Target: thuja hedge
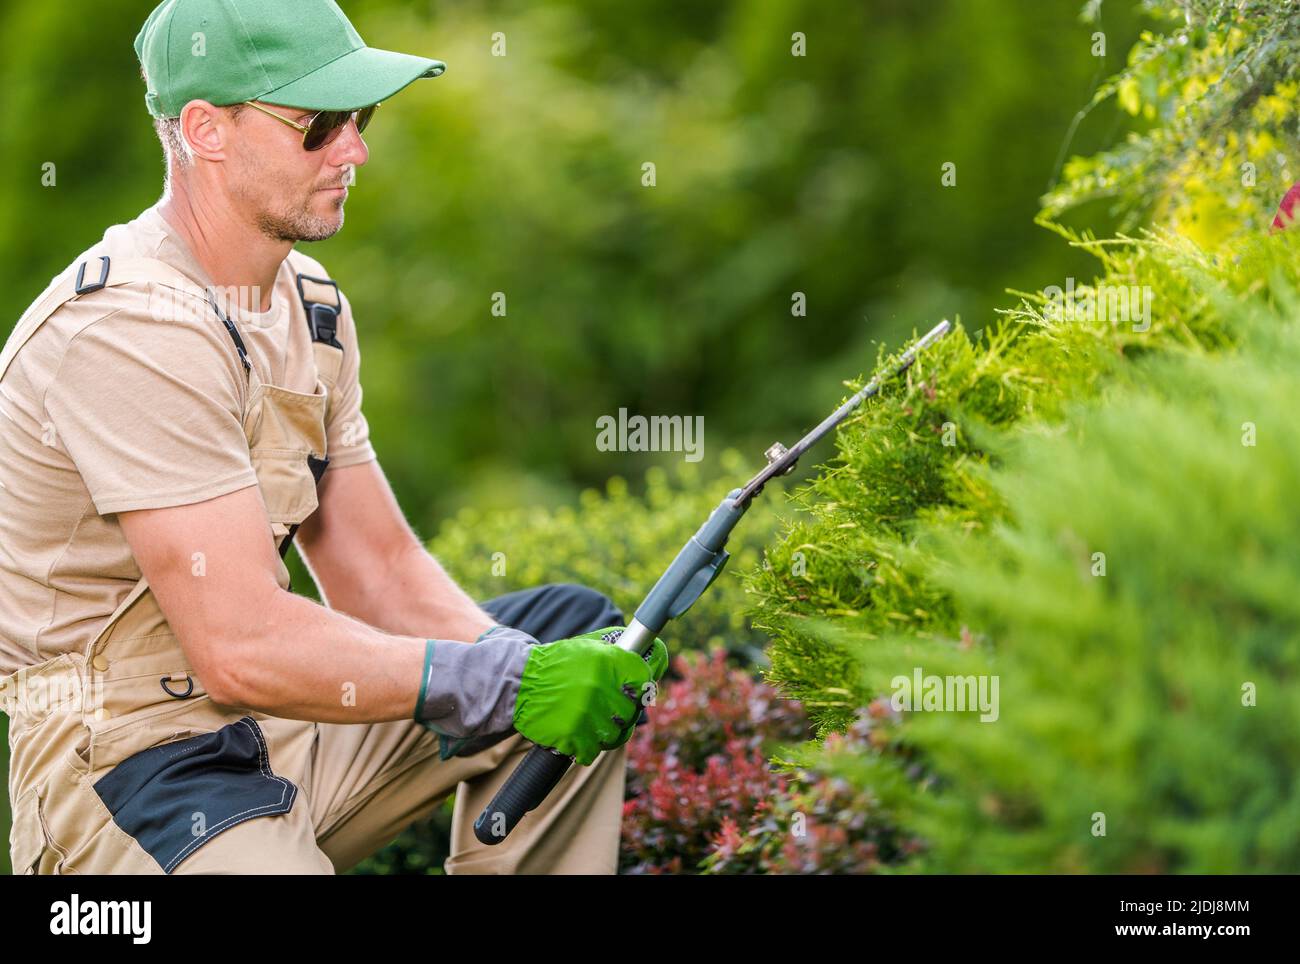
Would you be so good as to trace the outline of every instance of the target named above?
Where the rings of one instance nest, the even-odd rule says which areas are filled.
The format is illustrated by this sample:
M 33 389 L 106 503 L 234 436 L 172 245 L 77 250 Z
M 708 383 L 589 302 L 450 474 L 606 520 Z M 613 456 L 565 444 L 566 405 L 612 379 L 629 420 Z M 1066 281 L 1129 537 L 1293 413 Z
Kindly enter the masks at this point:
M 826 620 L 869 639 L 906 629 L 923 639 L 934 633 L 962 633 L 962 625 L 948 595 L 929 575 L 937 560 L 918 549 L 916 535 L 924 527 L 978 534 L 1008 513 L 986 475 L 987 447 L 1018 426 L 1060 423 L 1068 406 L 1108 392 L 1143 356 L 1179 348 L 1211 350 L 1228 343 L 1221 318 L 1205 310 L 1189 271 L 1198 258 L 1193 247 L 1155 238 L 1118 246 L 1074 239 L 1097 254 L 1104 266 L 1103 284 L 1152 287 L 1155 306 L 1149 323 L 1049 323 L 1045 297 L 1026 298 L 1021 308 L 972 339 L 963 328 L 935 345 L 901 381 L 891 384 L 837 435 L 837 455 L 814 481 L 794 496 L 803 511 L 780 542 L 767 550 L 768 566 L 753 573 L 748 586 L 757 600 L 754 624 L 782 641 L 769 650 L 773 677 L 790 696 L 800 699 L 822 730 L 841 730 L 873 693 L 843 688 L 852 660 L 841 647 L 823 640 Z
M 799 498 L 808 513 L 769 554 L 775 565 L 752 574 L 756 623 L 774 632 L 771 679 L 785 694 L 801 698 L 825 740 L 791 755 L 793 763 L 821 767 L 872 794 L 878 816 L 924 843 L 910 867 L 920 870 L 1155 871 L 1300 871 L 1297 716 L 1297 518 L 1290 497 L 1300 479 L 1295 419 L 1298 232 L 1264 236 L 1275 203 L 1292 180 L 1300 19 L 1288 6 L 1259 2 L 1143 0 L 1167 28 L 1144 36 L 1123 71 L 1100 88 L 1093 106 L 1111 97 L 1153 126 L 1106 155 L 1069 162 L 1063 186 L 1045 199 L 1051 219 L 1095 198 L 1177 233 L 1094 245 L 1105 284 L 1149 285 L 1154 309 L 1149 331 L 1126 324 L 1046 324 L 1039 297 L 975 340 L 949 339 L 913 376 L 841 433 L 839 455 Z M 934 674 L 998 676 L 999 720 L 981 724 L 974 713 L 907 712 L 886 745 L 847 747 L 837 738 L 862 706 L 919 666 Z
M 979 339 L 949 338 L 914 373 L 840 433 L 837 455 L 798 497 L 808 512 L 769 553 L 772 566 L 751 572 L 756 624 L 772 633 L 770 681 L 805 705 L 822 734 L 844 730 L 860 708 L 921 667 L 925 674 L 998 677 L 999 718 L 981 723 L 976 712 L 908 712 L 891 745 L 831 754 L 810 743 L 792 761 L 829 770 L 882 798 L 893 823 L 926 842 L 912 868 L 943 871 L 1196 872 L 1300 870 L 1300 740 L 1300 700 L 1294 684 L 1300 653 L 1300 519 L 1292 497 L 1300 484 L 1300 428 L 1294 417 L 1300 345 L 1300 245 L 1290 232 L 1211 257 L 1166 236 L 1090 248 L 1102 258 L 1104 283 L 1150 285 L 1154 304 L 1149 331 L 1127 323 L 1048 323 L 1042 298 L 1027 303 Z

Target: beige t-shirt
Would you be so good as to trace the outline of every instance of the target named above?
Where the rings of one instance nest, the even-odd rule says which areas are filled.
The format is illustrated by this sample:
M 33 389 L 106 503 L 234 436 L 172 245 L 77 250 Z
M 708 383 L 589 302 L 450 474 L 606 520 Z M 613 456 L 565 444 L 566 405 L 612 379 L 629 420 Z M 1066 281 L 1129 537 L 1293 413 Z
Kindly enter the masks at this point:
M 257 484 L 242 423 L 248 381 L 232 338 L 214 313 L 150 311 L 150 299 L 171 295 L 162 285 L 130 283 L 85 295 L 58 308 L 21 348 L 0 383 L 0 676 L 67 652 L 84 650 L 141 575 L 114 513 L 195 503 Z M 306 394 L 316 390 L 311 334 L 295 283 L 296 273 L 327 277 L 317 262 L 293 250 L 278 272 L 269 313 L 232 315 L 260 379 Z M 342 369 L 330 404 L 327 441 L 330 470 L 375 459 L 362 409 L 357 338 L 349 304 L 344 298 L 336 337 L 343 347 Z M 114 226 L 74 263 L 89 259 L 88 275 L 97 271 L 98 257 L 158 259 L 177 269 L 202 288 L 212 283 L 155 206 L 127 224 Z

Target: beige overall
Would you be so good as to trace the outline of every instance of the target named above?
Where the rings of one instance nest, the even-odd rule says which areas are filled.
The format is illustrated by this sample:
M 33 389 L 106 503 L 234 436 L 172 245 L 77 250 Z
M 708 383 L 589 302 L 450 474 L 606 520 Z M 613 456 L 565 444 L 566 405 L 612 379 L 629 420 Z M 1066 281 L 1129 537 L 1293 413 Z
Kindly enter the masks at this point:
M 331 873 L 344 870 L 378 850 L 458 788 L 449 873 L 614 873 L 616 866 L 624 783 L 625 749 L 603 753 L 591 767 L 574 766 L 541 808 L 529 815 L 503 844 L 488 849 L 472 833 L 473 820 L 531 746 L 518 734 L 472 756 L 439 759 L 437 736 L 412 720 L 375 724 L 333 724 L 280 719 L 250 709 L 218 705 L 210 699 L 142 578 L 86 647 L 0 680 L 0 705 L 11 718 L 9 791 L 13 814 L 10 847 L 14 873 Z M 243 427 L 277 545 L 317 508 L 317 485 L 306 456 L 325 457 L 326 413 L 343 352 L 316 340 L 317 390 L 309 395 L 262 382 L 251 367 Z M 174 290 L 221 324 L 211 307 L 201 302 L 193 283 L 161 261 L 113 260 L 107 285 L 149 281 Z M 77 296 L 72 270 L 56 282 L 20 321 L 0 361 L 0 378 L 21 346 L 58 307 Z M 280 562 L 279 583 L 288 590 L 289 574 Z M 99 269 L 92 258 L 85 271 L 92 278 Z

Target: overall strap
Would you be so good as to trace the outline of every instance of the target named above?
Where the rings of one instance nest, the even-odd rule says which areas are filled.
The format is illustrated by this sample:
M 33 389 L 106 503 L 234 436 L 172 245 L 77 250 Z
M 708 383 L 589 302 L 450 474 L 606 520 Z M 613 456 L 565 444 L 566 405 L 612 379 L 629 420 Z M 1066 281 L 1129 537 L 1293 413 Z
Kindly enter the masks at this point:
M 112 259 L 108 256 L 97 256 L 75 263 L 53 279 L 50 284 L 19 320 L 0 354 L 0 379 L 4 376 L 18 351 L 51 315 L 66 303 L 80 299 L 104 288 L 139 282 L 152 282 L 191 296 L 200 297 L 198 285 L 169 264 L 156 259 L 144 258 Z M 242 342 L 238 346 L 242 354 Z
M 328 420 L 336 384 L 339 376 L 344 349 L 337 337 L 342 301 L 337 284 L 331 279 L 296 273 L 296 286 L 306 313 L 308 327 L 312 338 L 314 358 L 318 376 L 327 389 L 326 416 Z M 310 454 L 306 460 L 318 488 L 329 461 L 328 453 L 320 458 Z M 280 556 L 284 559 L 299 527 L 294 523 L 280 546 Z
M 344 349 L 337 337 L 342 307 L 342 300 L 337 284 L 331 279 L 311 276 L 304 273 L 296 273 L 297 289 L 306 313 L 308 327 L 313 341 L 313 348 L 318 374 L 332 396 L 340 372 Z
M 297 289 L 307 314 L 309 328 L 314 343 L 323 343 L 342 351 L 342 347 L 336 338 L 341 307 L 341 297 L 336 283 L 331 279 L 314 277 L 299 272 L 296 276 Z

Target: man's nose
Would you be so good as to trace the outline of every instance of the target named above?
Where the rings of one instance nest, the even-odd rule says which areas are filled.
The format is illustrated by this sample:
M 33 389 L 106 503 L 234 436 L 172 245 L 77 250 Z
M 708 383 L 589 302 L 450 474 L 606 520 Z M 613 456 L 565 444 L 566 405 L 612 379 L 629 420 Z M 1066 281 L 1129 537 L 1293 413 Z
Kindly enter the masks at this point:
M 355 117 L 352 117 L 331 146 L 331 162 L 336 165 L 341 166 L 349 164 L 358 167 L 364 165 L 368 159 L 368 149 L 357 127 Z

